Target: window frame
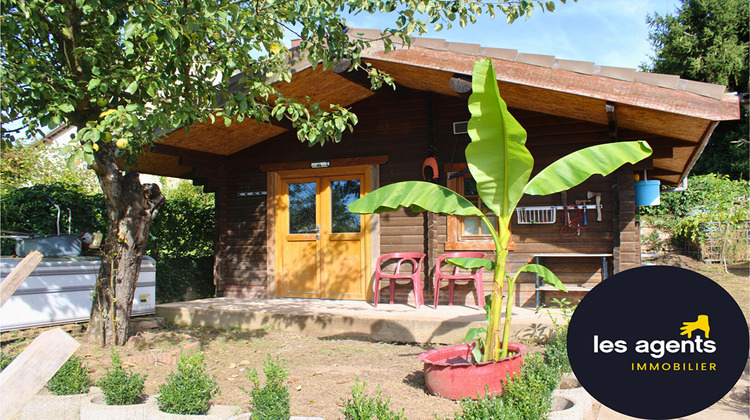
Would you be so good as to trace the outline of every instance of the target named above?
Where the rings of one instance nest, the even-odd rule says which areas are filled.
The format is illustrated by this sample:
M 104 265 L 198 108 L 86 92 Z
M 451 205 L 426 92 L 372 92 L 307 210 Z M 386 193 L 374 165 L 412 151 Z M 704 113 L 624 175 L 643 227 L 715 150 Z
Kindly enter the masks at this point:
M 486 251 L 493 250 L 495 246 L 494 242 L 490 234 L 482 235 L 464 235 L 463 223 L 464 216 L 455 216 L 447 215 L 447 236 L 445 247 L 446 251 Z M 447 164 L 444 169 L 448 179 L 446 185 L 447 188 L 464 196 L 464 180 L 467 178 L 473 178 L 470 172 L 466 171 L 465 173 L 450 179 L 450 174 L 461 172 L 467 169 L 467 163 L 458 163 L 454 164 Z M 514 250 L 515 246 L 513 241 L 509 239 L 508 250 Z M 482 225 L 480 223 L 479 228 L 481 232 Z

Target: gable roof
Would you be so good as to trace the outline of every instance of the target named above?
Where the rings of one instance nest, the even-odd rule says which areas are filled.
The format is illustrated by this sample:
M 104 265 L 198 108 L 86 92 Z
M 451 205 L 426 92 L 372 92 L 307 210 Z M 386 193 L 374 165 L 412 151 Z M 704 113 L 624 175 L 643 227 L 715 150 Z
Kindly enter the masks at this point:
M 477 44 L 452 43 L 442 39 L 414 37 L 410 48 L 402 47 L 385 53 L 379 30 L 349 29 L 350 36 L 372 40 L 371 48 L 362 54 L 362 60 L 389 74 L 399 86 L 451 96 L 461 96 L 451 86 L 451 79 L 470 80 L 474 62 L 484 57 L 493 58 L 501 95 L 511 108 L 533 111 L 605 125 L 615 119 L 618 130 L 637 133 L 658 150 L 653 159 L 654 171 L 648 176 L 675 185 L 690 171 L 718 122 L 739 119 L 739 97 L 733 93 L 726 93 L 723 86 L 686 80 L 672 75 L 639 72 L 633 69 L 600 66 L 593 63 L 558 59 L 552 56 L 519 53 L 515 50 L 482 47 Z M 194 176 L 191 161 L 208 159 L 219 162 L 248 147 L 271 138 L 288 130 L 289 126 L 260 123 L 247 119 L 241 123 L 233 122 L 228 128 L 224 124 L 207 122 L 194 125 L 187 136 L 184 128 L 172 132 L 139 159 L 138 170 L 145 173 L 189 178 Z M 293 47 L 291 63 L 293 78 L 291 83 L 277 82 L 276 87 L 286 96 L 301 97 L 308 96 L 325 108 L 329 104 L 347 106 L 376 94 L 346 72 L 316 69 Z

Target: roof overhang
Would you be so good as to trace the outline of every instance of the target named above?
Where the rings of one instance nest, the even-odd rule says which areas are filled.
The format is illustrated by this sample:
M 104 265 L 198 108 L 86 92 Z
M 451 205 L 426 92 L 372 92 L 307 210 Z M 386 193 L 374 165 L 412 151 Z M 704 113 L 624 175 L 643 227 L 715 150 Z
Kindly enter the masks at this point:
M 477 45 L 449 43 L 438 39 L 414 38 L 413 46 L 384 52 L 382 42 L 374 41 L 370 49 L 363 54 L 363 61 L 389 74 L 399 86 L 451 96 L 462 96 L 450 86 L 452 77 L 470 78 L 474 63 L 484 57 L 493 57 L 500 92 L 509 107 L 606 125 L 615 117 L 618 130 L 641 133 L 654 149 L 667 148 L 672 150 L 654 156 L 652 173 L 648 177 L 676 185 L 688 174 L 706 144 L 718 121 L 740 119 L 739 97 L 725 92 L 723 86 L 683 80 L 676 76 L 638 72 L 634 70 L 597 66 L 592 63 L 558 60 L 553 57 L 523 54 L 510 50 L 483 48 Z M 187 178 L 196 176 L 193 168 L 207 159 L 216 164 L 236 153 L 292 129 L 283 123 L 267 124 L 248 119 L 226 126 L 221 120 L 213 124 L 206 122 L 190 127 L 189 133 L 183 128 L 166 135 L 160 143 L 140 157 L 137 170 L 146 173 Z M 331 104 L 348 106 L 376 94 L 353 75 L 340 69 L 324 70 L 319 66 L 315 69 L 303 58 L 298 58 L 290 63 L 294 72 L 291 83 L 277 81 L 274 85 L 284 96 L 301 98 L 308 96 L 324 108 Z M 360 36 L 376 38 L 376 34 L 370 31 L 353 30 Z

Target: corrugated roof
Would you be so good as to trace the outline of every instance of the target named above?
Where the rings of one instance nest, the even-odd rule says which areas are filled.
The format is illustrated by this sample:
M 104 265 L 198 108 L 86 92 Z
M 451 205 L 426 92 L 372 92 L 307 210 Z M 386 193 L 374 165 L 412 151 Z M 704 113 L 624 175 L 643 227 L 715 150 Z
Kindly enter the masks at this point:
M 595 63 L 562 59 L 553 56 L 525 53 L 512 49 L 507 49 L 484 47 L 478 44 L 450 42 L 440 38 L 412 37 L 412 45 L 423 48 L 435 50 L 449 51 L 469 55 L 494 58 L 500 60 L 511 61 L 549 68 L 553 70 L 571 71 L 583 74 L 596 75 L 619 80 L 641 83 L 677 90 L 682 90 L 718 100 L 723 98 L 726 90 L 725 86 L 682 79 L 678 76 L 665 74 L 642 72 L 635 69 L 597 65 Z M 348 32 L 354 37 L 371 40 L 380 40 L 384 36 L 380 30 L 370 29 L 350 28 Z

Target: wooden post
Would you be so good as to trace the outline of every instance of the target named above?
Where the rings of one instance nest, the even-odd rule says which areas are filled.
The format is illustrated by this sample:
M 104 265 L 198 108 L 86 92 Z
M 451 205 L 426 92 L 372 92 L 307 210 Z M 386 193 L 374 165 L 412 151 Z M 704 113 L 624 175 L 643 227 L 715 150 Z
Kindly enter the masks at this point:
M 24 407 L 54 375 L 71 355 L 77 350 L 80 344 L 69 335 L 58 328 L 46 331 L 41 334 L 0 373 L 0 394 L 3 402 L 0 406 L 0 420 L 11 419 L 18 415 Z M 0 284 L 0 306 L 1 308 L 36 267 L 44 256 L 39 251 L 33 251 L 20 262 Z
M 0 420 L 11 419 L 20 413 L 23 408 L 55 374 L 66 361 L 78 348 L 80 344 L 68 334 L 59 329 L 52 329 L 42 333 L 18 356 L 0 374 L 0 395 L 2 395 L 3 402 L 0 408 Z
M 2 307 L 13 294 L 16 290 L 31 273 L 41 261 L 44 255 L 37 251 L 33 251 L 22 260 L 0 284 L 0 307 Z

